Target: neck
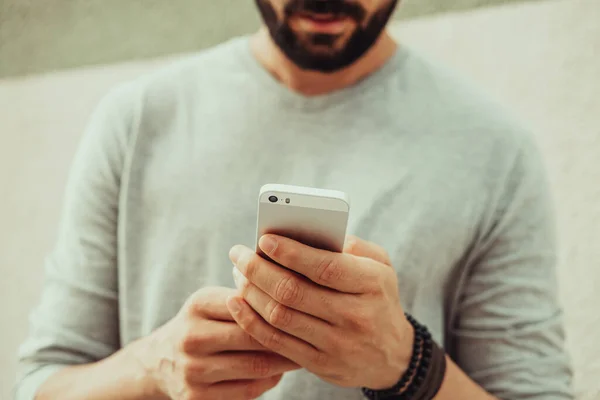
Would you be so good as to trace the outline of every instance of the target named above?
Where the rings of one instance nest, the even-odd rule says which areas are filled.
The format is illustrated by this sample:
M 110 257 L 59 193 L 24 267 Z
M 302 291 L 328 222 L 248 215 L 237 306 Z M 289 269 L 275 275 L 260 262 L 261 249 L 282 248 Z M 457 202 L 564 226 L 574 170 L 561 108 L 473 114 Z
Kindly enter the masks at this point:
M 251 38 L 251 48 L 254 55 L 261 64 L 278 80 L 289 89 L 307 96 L 316 96 L 336 91 L 353 85 L 382 67 L 394 54 L 397 48 L 397 44 L 388 33 L 384 32 L 366 54 L 353 64 L 346 68 L 332 73 L 324 73 L 302 70 L 290 61 L 272 40 L 266 28 L 264 27 Z

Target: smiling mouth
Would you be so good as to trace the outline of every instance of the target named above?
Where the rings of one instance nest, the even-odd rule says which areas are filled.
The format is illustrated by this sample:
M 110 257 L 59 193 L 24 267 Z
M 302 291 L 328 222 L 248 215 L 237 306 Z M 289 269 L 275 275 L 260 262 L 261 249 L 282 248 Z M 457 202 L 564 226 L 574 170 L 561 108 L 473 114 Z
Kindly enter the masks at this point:
M 300 13 L 298 17 L 303 18 L 309 19 L 320 22 L 327 22 L 343 20 L 347 18 L 348 17 L 343 15 L 328 13 L 330 14 L 320 13 Z
M 320 33 L 337 34 L 341 33 L 346 27 L 351 20 L 349 17 L 343 15 L 327 14 L 308 14 L 304 13 L 297 16 L 300 25 L 302 29 Z

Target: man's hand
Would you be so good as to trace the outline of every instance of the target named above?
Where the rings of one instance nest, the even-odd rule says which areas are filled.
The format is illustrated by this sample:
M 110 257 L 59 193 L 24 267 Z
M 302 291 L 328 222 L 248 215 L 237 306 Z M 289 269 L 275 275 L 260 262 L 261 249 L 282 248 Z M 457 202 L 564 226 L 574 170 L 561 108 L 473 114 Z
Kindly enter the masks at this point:
M 241 295 L 229 298 L 227 304 L 231 314 L 242 328 L 264 346 L 300 365 L 328 382 L 345 387 L 364 387 L 383 389 L 393 386 L 406 370 L 412 353 L 413 337 L 412 327 L 406 319 L 400 303 L 396 275 L 386 252 L 378 246 L 353 237 L 348 238 L 344 252 L 340 254 L 315 249 L 287 238 L 273 235 L 264 235 L 258 245 L 272 261 L 267 261 L 245 246 L 235 246 L 229 254 L 234 264 L 234 277 Z
M 235 290 L 223 288 L 204 288 L 191 296 L 176 317 L 146 339 L 143 346 L 138 348 L 137 357 L 142 363 L 151 378 L 156 395 L 151 398 L 190 399 L 210 399 L 245 400 L 255 398 L 275 386 L 281 378 L 282 373 L 299 368 L 294 363 L 266 349 L 238 326 L 233 320 L 226 306 L 226 299 L 235 294 Z

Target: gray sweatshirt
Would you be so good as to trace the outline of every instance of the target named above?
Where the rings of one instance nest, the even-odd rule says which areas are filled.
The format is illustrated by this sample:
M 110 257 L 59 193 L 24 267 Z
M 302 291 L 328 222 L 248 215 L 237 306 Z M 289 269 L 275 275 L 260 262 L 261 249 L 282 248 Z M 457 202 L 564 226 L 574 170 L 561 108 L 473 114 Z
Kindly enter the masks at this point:
M 30 334 L 20 349 L 20 373 L 15 397 L 30 400 L 48 377 L 65 366 L 97 362 L 152 331 L 174 317 L 188 296 L 203 286 L 233 286 L 228 250 L 234 244 L 254 245 L 257 195 L 264 183 L 280 183 L 343 190 L 351 197 L 349 232 L 382 245 L 389 252 L 397 273 L 403 307 L 431 329 L 433 336 L 464 371 L 489 392 L 503 399 L 571 399 L 571 372 L 565 351 L 561 312 L 557 302 L 555 237 L 552 205 L 542 160 L 530 134 L 500 109 L 443 68 L 403 46 L 384 67 L 352 87 L 317 97 L 306 97 L 282 87 L 253 57 L 243 36 L 173 64 L 167 68 L 114 89 L 98 106 L 84 135 L 72 167 L 57 242 L 45 265 L 47 278 L 39 304 L 32 313 Z M 261 398 L 268 400 L 330 399 L 361 400 L 361 390 L 335 387 L 302 369 L 285 375 L 280 384 Z

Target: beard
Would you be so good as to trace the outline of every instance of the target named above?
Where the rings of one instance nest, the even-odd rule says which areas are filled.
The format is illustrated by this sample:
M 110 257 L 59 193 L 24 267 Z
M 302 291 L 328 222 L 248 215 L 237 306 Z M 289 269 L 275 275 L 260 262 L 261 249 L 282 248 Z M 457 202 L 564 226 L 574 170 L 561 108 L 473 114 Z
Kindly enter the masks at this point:
M 351 65 L 361 58 L 375 43 L 387 25 L 398 3 L 398 0 L 389 0 L 380 9 L 369 15 L 365 9 L 359 4 L 345 0 L 289 0 L 285 7 L 283 18 L 279 18 L 270 0 L 256 0 L 256 3 L 271 37 L 275 43 L 286 56 L 290 60 L 301 69 L 329 73 L 335 72 Z M 301 13 L 307 13 L 315 15 L 332 15 L 338 18 L 349 18 L 355 22 L 356 26 L 354 31 L 341 47 L 335 48 L 336 43 L 342 39 L 340 35 L 321 33 L 312 33 L 297 34 L 292 28 L 289 22 L 290 18 Z

